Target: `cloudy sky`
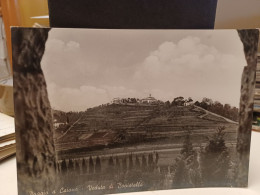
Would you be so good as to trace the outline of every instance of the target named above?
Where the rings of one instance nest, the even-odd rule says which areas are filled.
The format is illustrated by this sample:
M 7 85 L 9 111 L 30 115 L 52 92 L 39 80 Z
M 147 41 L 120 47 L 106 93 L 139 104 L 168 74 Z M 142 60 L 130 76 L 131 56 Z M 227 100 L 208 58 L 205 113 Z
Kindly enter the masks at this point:
M 191 97 L 195 100 L 200 100 L 205 97 L 238 107 L 240 95 L 240 83 L 243 68 L 246 64 L 242 44 L 235 30 L 222 30 L 208 31 L 195 30 L 191 31 L 175 30 L 106 30 L 84 29 L 52 29 L 49 34 L 45 53 L 42 60 L 42 66 L 46 79 L 50 102 L 53 108 L 65 111 L 81 111 L 91 107 L 110 102 L 114 97 L 131 97 L 142 98 L 147 97 L 150 93 L 156 98 L 165 101 L 172 101 L 174 97 L 181 96 L 186 98 Z

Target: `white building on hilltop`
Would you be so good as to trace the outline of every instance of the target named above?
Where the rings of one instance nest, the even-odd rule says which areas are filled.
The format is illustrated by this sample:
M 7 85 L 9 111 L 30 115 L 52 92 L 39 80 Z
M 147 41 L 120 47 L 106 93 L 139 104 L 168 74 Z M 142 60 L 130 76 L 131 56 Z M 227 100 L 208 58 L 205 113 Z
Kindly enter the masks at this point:
M 152 94 L 149 94 L 149 97 L 142 99 L 141 98 L 141 103 L 151 104 L 152 103 L 156 103 L 159 101 L 150 95 Z

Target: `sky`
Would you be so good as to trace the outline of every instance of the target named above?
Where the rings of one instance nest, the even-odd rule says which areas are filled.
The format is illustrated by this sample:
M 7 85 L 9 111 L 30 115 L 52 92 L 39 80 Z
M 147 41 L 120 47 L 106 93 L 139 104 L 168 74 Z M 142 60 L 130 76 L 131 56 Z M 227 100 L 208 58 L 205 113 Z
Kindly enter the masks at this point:
M 243 47 L 236 30 L 130 30 L 73 29 L 57 29 L 53 28 L 49 33 L 45 52 L 41 63 L 47 85 L 48 93 L 51 105 L 55 109 L 66 111 L 83 111 L 89 108 L 110 102 L 114 98 L 126 98 L 130 97 L 145 98 L 150 94 L 157 99 L 164 101 L 172 101 L 176 96 L 190 97 L 194 100 L 201 101 L 204 96 L 213 100 L 239 107 L 241 79 L 243 69 L 246 63 L 243 51 Z

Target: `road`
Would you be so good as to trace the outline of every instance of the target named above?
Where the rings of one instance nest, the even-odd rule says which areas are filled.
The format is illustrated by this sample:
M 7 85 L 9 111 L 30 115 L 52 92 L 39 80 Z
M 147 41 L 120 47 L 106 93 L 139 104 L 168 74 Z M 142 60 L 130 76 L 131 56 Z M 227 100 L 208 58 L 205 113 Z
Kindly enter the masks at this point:
M 195 107 L 202 110 L 206 112 L 206 113 L 198 117 L 203 118 L 206 116 L 210 114 L 215 116 L 219 118 L 221 118 L 225 120 L 230 123 L 237 124 L 239 123 L 234 121 L 233 121 L 227 118 L 217 114 L 204 109 L 195 105 L 193 106 Z
M 73 126 L 74 128 L 74 125 L 83 117 L 81 116 L 80 115 L 79 119 L 74 122 L 66 131 L 67 132 L 65 132 L 60 136 L 56 139 L 58 140 L 65 136 L 72 128 Z

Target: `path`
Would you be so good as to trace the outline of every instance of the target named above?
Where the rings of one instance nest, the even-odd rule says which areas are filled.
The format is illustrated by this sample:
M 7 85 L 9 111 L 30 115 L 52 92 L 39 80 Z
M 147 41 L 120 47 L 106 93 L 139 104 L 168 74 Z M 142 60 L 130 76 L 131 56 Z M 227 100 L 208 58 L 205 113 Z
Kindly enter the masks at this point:
M 71 129 L 83 116 L 83 115 L 79 117 L 79 119 L 74 122 L 66 131 L 67 132 L 65 132 L 59 137 L 56 139 L 58 140 L 65 136 Z
M 239 123 L 232 120 L 217 114 L 204 109 L 195 105 L 193 106 L 195 107 L 202 110 L 206 112 L 206 113 L 199 116 L 200 118 L 204 118 L 206 116 L 210 114 L 215 116 L 219 118 L 221 118 L 225 120 L 230 123 L 237 124 Z

